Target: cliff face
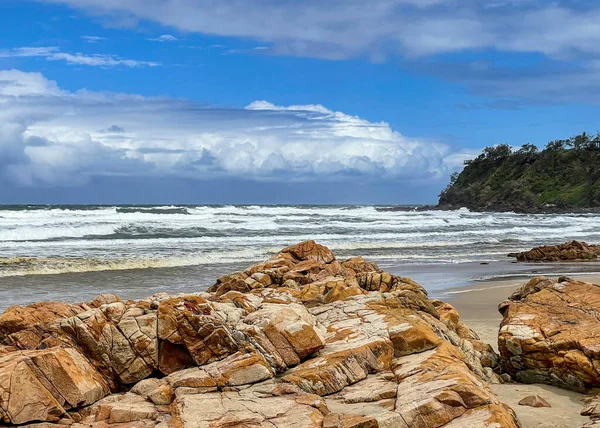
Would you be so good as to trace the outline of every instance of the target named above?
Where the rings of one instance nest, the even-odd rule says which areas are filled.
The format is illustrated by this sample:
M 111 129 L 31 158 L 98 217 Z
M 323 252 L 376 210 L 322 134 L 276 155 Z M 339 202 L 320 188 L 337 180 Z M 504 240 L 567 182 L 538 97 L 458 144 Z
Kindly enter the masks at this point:
M 485 149 L 483 154 L 471 161 L 467 161 L 463 170 L 440 195 L 438 208 L 457 209 L 463 207 L 476 211 L 556 212 L 567 211 L 600 211 L 600 150 L 594 147 L 580 149 L 548 148 L 541 152 L 523 149 L 512 153 L 507 145 Z

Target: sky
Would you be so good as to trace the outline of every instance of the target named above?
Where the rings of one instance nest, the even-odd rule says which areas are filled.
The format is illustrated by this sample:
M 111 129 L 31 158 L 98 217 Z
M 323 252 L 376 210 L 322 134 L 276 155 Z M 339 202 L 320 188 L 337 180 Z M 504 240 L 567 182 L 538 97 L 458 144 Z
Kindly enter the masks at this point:
M 518 147 L 527 142 L 543 147 L 548 141 L 599 129 L 600 78 L 600 3 L 587 0 L 327 0 L 0 0 L 0 203 L 181 204 L 279 203 L 408 204 L 435 203 L 451 174 L 486 146 L 503 143 Z

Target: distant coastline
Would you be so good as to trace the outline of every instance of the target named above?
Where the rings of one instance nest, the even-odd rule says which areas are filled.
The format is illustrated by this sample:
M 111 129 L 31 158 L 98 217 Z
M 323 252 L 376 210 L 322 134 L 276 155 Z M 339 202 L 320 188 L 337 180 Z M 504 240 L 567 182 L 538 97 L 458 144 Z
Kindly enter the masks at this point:
M 452 175 L 448 186 L 441 192 L 437 209 L 457 209 L 463 207 L 475 212 L 503 212 L 551 214 L 571 214 L 600 213 L 600 171 L 597 167 L 600 162 L 600 135 L 592 136 L 584 133 L 565 140 L 551 141 L 541 152 L 535 145 L 525 144 L 517 151 L 505 144 L 485 148 L 481 154 L 474 159 L 466 161 L 463 171 Z

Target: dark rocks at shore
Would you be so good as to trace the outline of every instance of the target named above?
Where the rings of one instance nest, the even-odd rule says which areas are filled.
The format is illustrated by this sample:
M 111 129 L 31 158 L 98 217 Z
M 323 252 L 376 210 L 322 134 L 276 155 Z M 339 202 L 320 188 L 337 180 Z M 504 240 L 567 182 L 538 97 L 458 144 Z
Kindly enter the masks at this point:
M 532 262 L 530 261 L 543 262 L 572 261 L 580 261 L 593 260 L 597 259 L 600 254 L 600 245 L 591 245 L 584 242 L 572 241 L 560 245 L 536 247 L 531 250 L 519 253 L 510 253 L 507 257 L 515 257 L 518 261 L 525 262 Z
M 309 241 L 285 249 L 265 262 L 220 278 L 208 292 L 176 295 L 161 293 L 139 301 L 123 301 L 113 295 L 102 296 L 92 302 L 76 305 L 49 303 L 9 308 L 0 319 L 0 419 L 3 423 L 49 427 L 216 427 L 400 427 L 409 428 L 448 427 L 519 427 L 513 411 L 498 400 L 488 387 L 489 382 L 502 382 L 500 357 L 461 321 L 453 306 L 430 298 L 422 287 L 410 279 L 392 275 L 359 257 L 340 262 L 328 248 Z

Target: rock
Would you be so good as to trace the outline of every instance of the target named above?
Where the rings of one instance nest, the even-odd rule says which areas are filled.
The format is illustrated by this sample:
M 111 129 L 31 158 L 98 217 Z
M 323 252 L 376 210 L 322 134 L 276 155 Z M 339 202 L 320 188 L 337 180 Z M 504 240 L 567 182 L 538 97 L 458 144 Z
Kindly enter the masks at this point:
M 130 394 L 126 394 L 122 396 L 114 396 L 115 399 L 107 400 L 96 405 L 94 410 L 96 414 L 95 419 L 96 422 L 105 421 L 109 424 L 121 424 L 132 423 L 141 424 L 144 420 L 149 421 L 157 419 L 159 412 L 155 405 L 136 395 Z
M 306 394 L 296 389 L 287 389 L 282 390 L 276 382 L 266 382 L 239 391 L 217 392 L 202 394 L 185 395 L 176 399 L 178 422 L 185 426 L 203 428 L 222 426 L 274 426 L 280 428 L 292 428 L 297 426 L 318 428 L 322 427 L 327 410 L 320 398 Z
M 524 398 L 518 402 L 519 405 L 524 406 L 528 406 L 537 408 L 540 407 L 553 407 L 546 400 L 538 395 L 531 395 Z
M 460 351 L 451 345 L 444 343 L 435 349 L 418 354 L 409 355 L 394 361 L 394 373 L 399 381 L 398 393 L 395 406 L 395 411 L 400 414 L 407 425 L 412 428 L 438 427 L 460 418 L 469 410 L 484 407 L 490 404 L 500 405 L 499 401 L 482 381 L 470 371 L 461 359 Z M 501 426 L 517 426 L 515 417 L 510 425 Z M 508 420 L 512 419 L 504 414 Z
M 158 366 L 157 316 L 155 311 L 148 311 L 133 305 L 129 306 L 122 302 L 115 302 L 80 313 L 74 317 L 66 319 L 61 322 L 61 330 L 68 334 L 81 348 L 86 355 L 91 358 L 98 369 L 108 378 L 127 384 L 133 384 L 149 376 Z
M 508 257 L 516 257 L 518 261 L 543 261 L 548 262 L 582 260 L 589 260 L 596 259 L 600 253 L 600 245 L 590 245 L 584 242 L 572 241 L 560 245 L 550 246 L 545 246 L 537 247 L 525 252 L 517 253 L 510 253 Z
M 600 394 L 586 399 L 586 404 L 581 413 L 584 416 L 588 416 L 594 420 L 600 422 Z
M 519 289 L 505 302 L 500 305 L 499 309 L 503 316 L 499 336 L 499 348 L 504 365 L 508 373 L 517 380 L 526 383 L 545 383 L 583 392 L 590 388 L 600 386 L 600 324 L 596 315 L 600 310 L 600 286 L 588 283 L 561 278 L 561 282 L 541 277 L 533 279 Z
M 171 404 L 175 396 L 172 388 L 167 384 L 163 384 L 158 387 L 152 391 L 148 394 L 148 399 L 157 405 L 167 405 Z
M 288 372 L 282 379 L 286 382 L 293 383 L 307 392 L 323 396 L 337 392 L 348 386 L 366 378 L 368 374 L 388 369 L 393 357 L 393 350 L 389 342 L 379 338 L 374 338 L 361 344 L 355 343 L 346 348 L 309 361 Z
M 297 259 L 301 261 L 311 260 L 315 260 L 318 262 L 327 264 L 333 262 L 335 258 L 334 254 L 326 247 L 316 243 L 312 240 L 297 244 L 293 246 L 283 249 L 280 253 L 289 253 Z
M 0 419 L 7 423 L 18 424 L 35 421 L 58 421 L 69 409 L 92 404 L 110 393 L 109 387 L 95 369 L 77 350 L 71 349 L 54 348 L 45 350 L 13 352 L 0 357 Z
M 117 295 L 108 293 L 110 294 L 103 294 L 97 297 L 91 302 L 90 301 L 89 306 L 92 308 L 98 308 L 104 305 L 114 303 L 121 302 L 121 300 Z
M 358 415 L 348 414 L 339 414 L 329 413 L 325 418 L 323 422 L 323 428 L 378 428 L 379 425 L 376 418 L 372 417 L 366 417 Z
M 238 351 L 238 346 L 226 321 L 227 314 L 223 314 L 204 298 L 197 296 L 188 296 L 169 299 L 161 301 L 158 308 L 158 337 L 161 342 L 160 360 L 157 367 L 164 373 L 168 374 L 181 369 L 181 361 L 192 361 L 197 365 L 201 365 L 224 358 Z M 166 350 L 164 344 L 172 345 L 167 348 L 178 356 L 173 358 Z M 238 310 L 232 305 L 231 311 Z M 175 359 L 176 364 L 172 365 Z
M 20 349 L 37 349 L 42 340 L 58 330 L 58 324 L 60 320 L 71 317 L 88 309 L 85 305 L 79 305 L 56 302 L 42 302 L 23 307 L 21 306 L 13 306 L 8 308 L 0 317 L 0 343 L 7 345 L 13 345 Z
M 243 323 L 259 327 L 288 366 L 293 366 L 325 346 L 325 332 L 323 328 L 316 325 L 316 321 L 304 306 L 294 303 L 285 305 L 273 304 L 263 304 L 261 308 L 245 317 Z
M 12 311 L 6 318 L 6 341 L 0 348 L 0 418 L 13 424 L 37 421 L 81 428 L 202 427 L 391 427 L 409 428 L 450 427 L 458 428 L 489 427 L 515 428 L 519 425 L 511 409 L 501 404 L 485 383 L 501 381 L 499 356 L 460 320 L 457 310 L 450 305 L 429 298 L 425 289 L 413 280 L 383 272 L 377 265 L 356 257 L 340 263 L 329 249 L 310 241 L 286 248 L 267 261 L 219 278 L 209 292 L 175 295 L 160 293 L 142 300 L 123 302 L 115 295 L 103 295 L 79 309 L 65 306 L 38 318 L 31 309 Z M 523 299 L 549 286 L 540 280 L 518 295 Z M 23 312 L 29 320 L 20 325 L 16 314 Z M 19 351 L 17 347 L 47 348 L 39 351 Z M 10 383 L 18 375 L 22 388 Z
M 135 385 L 131 388 L 130 392 L 138 395 L 144 398 L 148 398 L 148 395 L 159 387 L 164 383 L 160 380 L 155 378 L 149 378 L 140 381 Z

